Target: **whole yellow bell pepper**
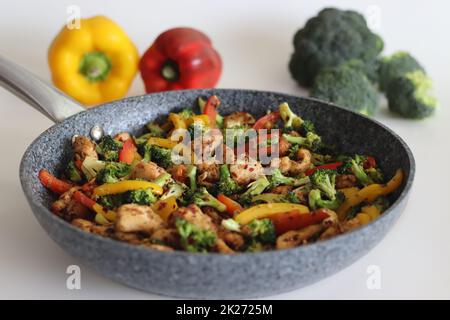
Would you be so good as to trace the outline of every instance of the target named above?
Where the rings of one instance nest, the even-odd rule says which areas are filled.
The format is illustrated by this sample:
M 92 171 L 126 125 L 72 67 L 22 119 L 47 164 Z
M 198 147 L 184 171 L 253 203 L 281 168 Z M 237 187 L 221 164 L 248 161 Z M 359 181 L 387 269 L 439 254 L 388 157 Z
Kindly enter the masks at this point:
M 97 187 L 93 189 L 93 195 L 98 196 L 123 193 L 127 191 L 135 190 L 148 189 L 150 188 L 154 194 L 161 195 L 163 191 L 162 187 L 152 182 L 145 181 L 141 180 L 124 180 L 119 182 L 111 183 L 106 183 Z
M 233 218 L 237 221 L 237 222 L 244 225 L 249 223 L 255 219 L 261 219 L 269 217 L 278 213 L 288 212 L 295 210 L 299 211 L 301 214 L 305 213 L 309 213 L 308 207 L 299 204 L 287 203 L 269 203 L 265 204 L 262 204 L 251 207 L 243 211 Z
M 367 202 L 371 202 L 375 200 L 379 197 L 389 194 L 396 190 L 402 184 L 403 178 L 403 171 L 400 169 L 396 171 L 396 172 L 393 178 L 389 182 L 384 185 L 380 184 L 372 184 L 350 195 L 336 211 L 340 220 L 344 220 L 346 216 L 348 210 L 352 207 L 360 204 L 365 201 Z
M 93 16 L 95 17 L 80 20 L 80 29 L 63 28 L 53 41 L 49 49 L 48 58 L 54 84 L 60 89 L 83 104 L 90 105 L 97 104 L 121 98 L 125 95 L 137 71 L 139 57 L 137 49 L 122 29 L 114 22 L 105 16 Z

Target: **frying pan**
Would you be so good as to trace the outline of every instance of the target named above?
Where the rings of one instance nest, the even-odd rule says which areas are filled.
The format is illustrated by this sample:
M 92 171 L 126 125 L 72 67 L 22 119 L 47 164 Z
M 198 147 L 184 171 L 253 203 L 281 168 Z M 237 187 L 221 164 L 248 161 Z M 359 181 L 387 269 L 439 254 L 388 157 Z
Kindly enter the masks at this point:
M 415 165 L 411 151 L 399 136 L 381 124 L 368 118 L 325 102 L 278 93 L 247 90 L 217 89 L 173 91 L 128 98 L 112 102 L 87 110 L 63 94 L 20 67 L 0 57 L 0 80 L 1 84 L 57 123 L 37 137 L 24 153 L 20 167 L 20 180 L 29 205 L 40 224 L 53 240 L 67 252 L 106 277 L 135 288 L 165 295 L 190 298 L 240 298 L 257 297 L 284 292 L 308 285 L 341 270 L 365 254 L 380 241 L 403 212 L 414 177 Z M 376 155 L 379 165 L 389 178 L 397 168 L 402 168 L 406 175 L 403 185 L 391 197 L 392 205 L 380 218 L 361 228 L 330 239 L 290 249 L 258 253 L 226 254 L 209 253 L 205 254 L 182 252 L 162 252 L 128 244 L 82 231 L 52 214 L 48 209 L 55 197 L 41 186 L 37 177 L 39 169 L 44 168 L 55 174 L 61 172 L 63 163 L 71 157 L 70 139 L 75 134 L 89 135 L 93 125 L 101 125 L 108 134 L 127 130 L 137 135 L 147 121 L 162 117 L 170 111 L 195 105 L 198 96 L 216 94 L 221 98 L 221 114 L 227 114 L 234 111 L 247 111 L 259 116 L 284 101 L 288 102 L 294 111 L 315 122 L 318 131 L 326 142 L 335 145 L 342 152 Z

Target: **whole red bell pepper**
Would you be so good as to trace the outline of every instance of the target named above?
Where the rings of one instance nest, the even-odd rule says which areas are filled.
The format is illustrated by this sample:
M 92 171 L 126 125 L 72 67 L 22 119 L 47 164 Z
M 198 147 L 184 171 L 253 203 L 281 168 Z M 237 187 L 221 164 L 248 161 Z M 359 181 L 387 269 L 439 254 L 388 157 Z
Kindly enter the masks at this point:
M 212 46 L 210 39 L 203 33 L 197 30 L 190 28 L 175 28 L 166 31 L 158 36 L 156 40 L 146 52 L 140 60 L 139 67 L 143 81 L 144 81 L 147 93 L 171 90 L 203 88 L 207 88 L 214 87 L 218 81 L 221 74 L 222 66 L 221 58 L 218 53 Z

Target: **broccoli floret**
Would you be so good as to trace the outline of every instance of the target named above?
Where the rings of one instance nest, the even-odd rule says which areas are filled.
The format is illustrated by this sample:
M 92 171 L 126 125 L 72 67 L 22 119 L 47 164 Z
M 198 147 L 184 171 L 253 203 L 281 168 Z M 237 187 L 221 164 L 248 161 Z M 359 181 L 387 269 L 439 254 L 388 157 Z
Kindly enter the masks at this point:
M 292 130 L 298 130 L 303 122 L 303 119 L 294 113 L 286 102 L 284 102 L 279 105 L 279 108 L 280 116 L 284 123 L 284 125 L 287 131 Z
M 333 103 L 337 105 L 362 114 L 369 115 L 373 115 L 378 108 L 378 93 L 373 85 L 365 75 L 345 65 L 323 69 L 317 76 L 310 94 L 313 97 Z
M 380 212 L 384 212 L 390 205 L 390 202 L 386 197 L 382 196 L 380 197 L 378 197 L 372 204 L 376 206 L 380 211 Z
M 311 132 L 311 133 L 315 133 L 315 127 L 314 123 L 308 120 L 304 120 L 300 127 L 299 132 L 302 136 L 306 136 L 307 134 Z
M 361 14 L 353 11 L 345 11 L 333 8 L 326 8 L 316 16 L 307 21 L 306 25 L 295 34 L 293 41 L 295 51 L 290 59 L 289 68 L 293 78 L 300 84 L 308 87 L 312 85 L 317 75 L 323 68 L 337 66 L 349 60 L 355 59 L 362 60 L 365 64 L 375 60 L 383 48 L 383 42 L 381 38 L 370 31 L 364 18 Z
M 366 75 L 366 76 L 370 81 L 372 83 L 376 85 L 379 81 L 379 77 L 378 72 L 380 64 L 380 60 L 378 59 L 372 61 L 366 62 L 357 59 L 353 59 L 344 63 L 344 65 L 349 67 L 358 72 Z
M 124 194 L 113 194 L 109 195 L 100 196 L 97 198 L 97 202 L 104 207 L 108 209 L 113 209 L 118 207 L 124 204 L 125 203 Z
M 366 186 L 374 183 L 374 182 L 371 178 L 365 171 L 363 165 L 366 159 L 367 158 L 359 155 L 355 155 L 355 157 L 349 161 L 351 162 L 349 163 L 351 172 L 355 175 L 359 182 L 364 186 Z
M 165 132 L 161 127 L 161 126 L 154 122 L 148 122 L 146 126 L 149 131 L 149 135 L 153 137 L 161 137 L 161 138 L 165 137 Z
M 104 165 L 106 166 L 98 172 L 96 178 L 97 183 L 113 183 L 119 181 L 119 179 L 124 177 L 130 174 L 131 168 L 131 166 L 125 163 L 112 162 L 108 162 Z
M 105 166 L 106 162 L 99 160 L 96 158 L 89 156 L 87 156 L 84 160 L 82 164 L 81 169 L 87 180 L 89 181 L 97 176 L 98 172 L 102 170 Z
M 307 148 L 314 152 L 316 152 L 323 148 L 323 145 L 321 137 L 315 133 L 311 132 L 308 132 L 305 137 L 295 136 L 294 136 L 287 134 L 283 134 L 283 137 L 289 142 L 296 145 Z M 291 151 L 295 151 L 294 149 Z
M 157 200 L 156 196 L 152 193 L 151 189 L 146 189 L 144 190 L 133 190 L 126 193 L 126 202 L 129 203 L 133 203 L 141 205 L 149 205 L 155 203 Z
M 236 181 L 234 181 L 231 177 L 231 175 L 227 164 L 224 164 L 220 166 L 219 172 L 219 176 L 218 191 L 226 195 L 231 195 L 237 193 L 241 191 L 241 188 Z
M 186 250 L 190 252 L 206 252 L 214 246 L 216 241 L 216 236 L 212 231 L 208 230 L 203 230 L 196 226 L 190 223 L 183 219 L 178 218 L 175 222 L 175 224 L 177 231 L 180 236 L 180 243 L 182 247 Z
M 379 86 L 382 91 L 387 90 L 391 81 L 408 73 L 419 70 L 425 73 L 424 69 L 415 58 L 408 53 L 403 51 L 399 51 L 391 55 L 392 56 L 385 57 L 381 60 L 379 68 Z
M 310 182 L 310 181 L 309 177 L 300 178 L 296 178 L 284 176 L 278 168 L 272 170 L 272 174 L 269 177 L 270 185 L 272 188 L 281 185 L 298 186 L 306 184 Z
M 171 176 L 168 172 L 160 174 L 155 180 L 152 181 L 152 182 L 162 187 L 164 187 L 165 184 L 171 180 Z
M 274 244 L 276 240 L 276 233 L 275 228 L 273 222 L 269 219 L 255 219 L 249 223 L 246 227 L 248 235 L 251 237 L 251 242 L 255 241 L 264 244 Z
M 195 192 L 192 199 L 194 203 L 200 207 L 205 207 L 203 206 L 211 207 L 215 209 L 220 212 L 225 212 L 226 210 L 226 206 L 222 203 L 219 201 L 208 192 L 206 188 L 202 187 Z
M 144 161 L 150 161 L 150 160 L 154 162 L 161 167 L 165 169 L 169 168 L 173 165 L 172 158 L 172 150 L 161 147 L 154 145 L 146 145 L 144 148 Z
M 336 210 L 342 204 L 345 199 L 345 197 L 343 193 L 339 192 L 336 193 L 336 196 L 334 200 L 328 200 L 322 199 L 322 194 L 320 190 L 318 189 L 314 189 L 310 191 L 309 196 L 309 205 L 311 209 L 315 210 L 321 208 L 327 208 L 332 210 Z
M 69 180 L 70 180 L 75 183 L 79 183 L 83 181 L 83 177 L 81 173 L 75 165 L 74 161 L 70 161 L 67 165 L 65 169 L 65 174 Z
M 167 191 L 160 197 L 160 200 L 164 200 L 170 197 L 174 197 L 177 199 L 181 198 L 186 190 L 187 188 L 187 186 L 181 183 L 173 182 L 175 183 L 170 184 Z
M 244 204 L 249 204 L 252 202 L 252 198 L 260 194 L 268 187 L 269 187 L 270 183 L 266 176 L 262 176 L 255 181 L 251 183 L 248 185 L 248 189 L 240 196 L 238 200 L 241 204 L 246 205 Z
M 108 161 L 118 161 L 118 158 L 119 152 L 122 147 L 122 143 L 114 139 L 110 135 L 107 135 L 103 136 L 100 142 L 97 146 L 96 149 L 97 153 L 101 156 L 103 160 Z
M 365 169 L 366 174 L 368 175 L 370 179 L 376 183 L 382 183 L 384 180 L 384 176 L 380 169 L 376 168 L 368 168 L 370 169 Z
M 336 198 L 335 179 L 337 174 L 336 170 L 324 169 L 317 169 L 310 177 L 312 185 L 320 190 L 326 195 L 329 200 L 335 200 Z
M 333 156 L 331 155 L 315 153 L 312 153 L 311 158 L 312 163 L 316 166 L 325 165 L 323 164 L 329 163 L 333 161 Z
M 195 114 L 192 109 L 186 108 L 184 110 L 183 108 L 180 112 L 176 113 L 184 120 L 186 120 L 191 117 L 195 115 Z
M 437 99 L 430 94 L 432 87 L 432 80 L 421 71 L 413 71 L 395 79 L 391 80 L 387 89 L 387 96 L 389 108 L 392 111 L 406 118 L 419 119 L 425 118 L 433 114 L 437 106 Z

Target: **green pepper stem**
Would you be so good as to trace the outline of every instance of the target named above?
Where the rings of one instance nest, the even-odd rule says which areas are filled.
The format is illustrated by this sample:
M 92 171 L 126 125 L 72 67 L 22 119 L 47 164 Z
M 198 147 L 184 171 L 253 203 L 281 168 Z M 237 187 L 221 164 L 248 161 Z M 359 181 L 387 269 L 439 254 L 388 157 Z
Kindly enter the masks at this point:
M 164 79 L 170 82 L 172 82 L 178 80 L 179 76 L 179 71 L 177 63 L 171 60 L 167 60 L 163 65 L 161 69 L 161 74 Z
M 112 65 L 110 60 L 104 53 L 100 52 L 90 52 L 85 54 L 82 58 L 80 63 L 79 72 L 84 76 L 91 82 L 95 82 L 103 80 L 107 77 L 111 69 Z

